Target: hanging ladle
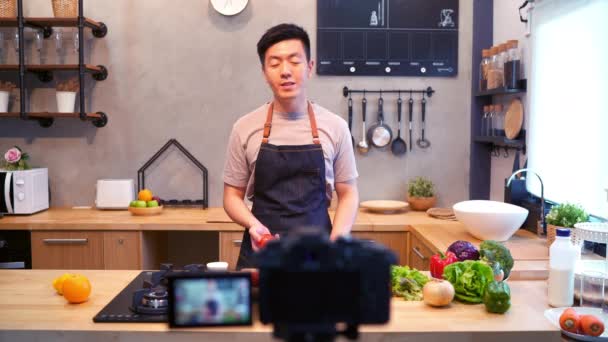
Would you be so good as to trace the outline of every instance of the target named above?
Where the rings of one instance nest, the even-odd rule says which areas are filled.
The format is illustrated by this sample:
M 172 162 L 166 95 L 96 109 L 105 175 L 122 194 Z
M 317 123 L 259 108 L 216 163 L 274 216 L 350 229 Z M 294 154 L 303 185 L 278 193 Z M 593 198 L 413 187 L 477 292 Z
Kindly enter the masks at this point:
M 426 110 L 426 101 L 424 93 L 423 92 L 423 97 L 421 103 L 421 139 L 417 139 L 417 145 L 421 148 L 425 149 L 429 147 L 430 147 L 431 143 L 425 137 L 425 132 Z
M 367 153 L 369 150 L 369 145 L 367 144 L 366 135 L 366 107 L 367 101 L 365 97 L 365 90 L 363 91 L 362 108 L 362 135 L 361 139 L 363 139 L 358 143 L 357 147 L 358 151 L 363 154 Z
M 396 139 L 392 142 L 391 146 L 391 150 L 394 155 L 403 155 L 407 150 L 407 146 L 405 141 L 401 138 L 400 133 L 401 129 L 402 107 L 402 100 L 399 91 L 399 96 L 397 101 L 398 121 L 398 135 Z

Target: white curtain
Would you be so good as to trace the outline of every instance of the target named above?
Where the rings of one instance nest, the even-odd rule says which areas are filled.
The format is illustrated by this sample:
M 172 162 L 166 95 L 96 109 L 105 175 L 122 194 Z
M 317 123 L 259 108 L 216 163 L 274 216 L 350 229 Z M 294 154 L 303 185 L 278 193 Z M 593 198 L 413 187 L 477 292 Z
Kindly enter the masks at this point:
M 538 172 L 545 182 L 545 198 L 557 202 L 568 202 L 580 204 L 590 213 L 602 217 L 608 217 L 608 208 L 606 188 L 608 188 L 608 0 L 545 0 L 536 4 L 533 12 L 529 90 L 530 102 L 528 146 L 529 154 L 528 167 Z M 540 186 L 534 177 L 529 177 L 528 188 L 534 193 L 540 196 Z

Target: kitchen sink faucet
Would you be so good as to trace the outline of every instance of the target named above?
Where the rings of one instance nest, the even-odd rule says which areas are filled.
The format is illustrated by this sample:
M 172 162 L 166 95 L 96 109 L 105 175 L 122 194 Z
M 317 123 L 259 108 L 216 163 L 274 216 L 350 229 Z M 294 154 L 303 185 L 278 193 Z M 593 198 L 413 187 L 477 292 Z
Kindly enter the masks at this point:
M 523 168 L 516 171 L 512 173 L 507 182 L 506 187 L 509 187 L 511 182 L 515 177 L 517 175 L 520 173 L 525 172 L 530 172 L 534 174 L 539 179 L 541 186 L 541 197 L 540 226 L 541 224 L 543 234 L 546 234 L 547 230 L 546 231 L 545 210 L 544 187 L 544 186 L 543 182 L 541 178 L 536 172 L 532 170 L 527 168 Z

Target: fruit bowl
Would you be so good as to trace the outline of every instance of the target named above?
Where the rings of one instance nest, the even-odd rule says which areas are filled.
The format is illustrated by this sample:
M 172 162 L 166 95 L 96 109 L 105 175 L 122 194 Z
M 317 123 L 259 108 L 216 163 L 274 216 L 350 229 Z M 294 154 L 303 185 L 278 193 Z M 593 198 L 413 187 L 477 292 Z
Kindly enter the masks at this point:
M 139 216 L 148 216 L 161 214 L 163 209 L 163 206 L 151 207 L 133 207 L 129 206 L 128 210 L 132 215 Z

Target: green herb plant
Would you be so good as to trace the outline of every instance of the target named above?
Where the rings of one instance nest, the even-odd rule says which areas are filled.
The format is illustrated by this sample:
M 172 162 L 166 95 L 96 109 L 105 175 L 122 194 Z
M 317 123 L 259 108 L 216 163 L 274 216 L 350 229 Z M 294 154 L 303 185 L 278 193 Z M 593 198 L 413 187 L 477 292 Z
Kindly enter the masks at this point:
M 423 177 L 417 177 L 408 183 L 408 193 L 410 197 L 433 197 L 435 193 L 434 189 L 434 185 L 432 181 Z
M 547 225 L 548 224 L 566 228 L 573 228 L 576 223 L 584 222 L 588 221 L 589 216 L 581 206 L 579 205 L 567 203 L 563 203 L 552 207 L 546 218 Z

